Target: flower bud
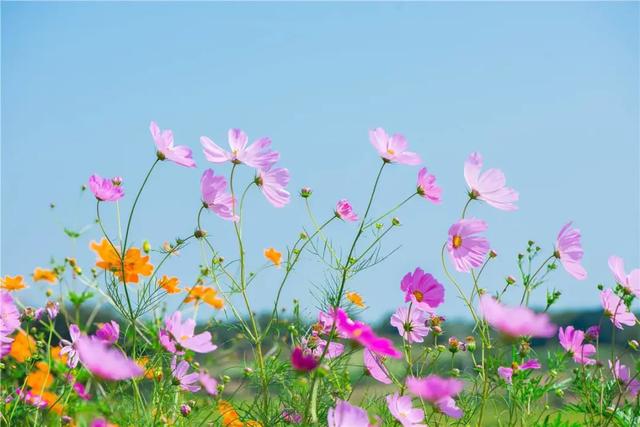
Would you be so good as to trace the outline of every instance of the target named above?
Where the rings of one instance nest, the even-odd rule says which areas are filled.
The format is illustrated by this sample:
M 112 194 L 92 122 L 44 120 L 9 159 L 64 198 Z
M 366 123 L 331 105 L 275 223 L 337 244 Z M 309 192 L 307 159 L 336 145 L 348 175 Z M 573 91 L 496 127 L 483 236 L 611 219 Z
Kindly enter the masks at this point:
M 112 182 L 114 186 L 121 186 L 123 182 L 123 178 L 119 176 L 117 176 L 112 178 Z
M 519 354 L 521 357 L 525 357 L 530 351 L 531 349 L 530 344 L 526 341 L 522 341 L 519 348 Z
M 247 377 L 251 376 L 253 373 L 254 372 L 252 368 L 248 367 L 245 367 L 243 373 L 244 371 L 244 375 Z
M 180 412 L 183 417 L 188 417 L 191 412 L 191 407 L 187 404 L 182 404 L 180 407 Z
M 68 425 L 72 424 L 73 420 L 70 416 L 66 415 L 63 415 L 61 418 L 61 424 L 64 425 Z
M 47 289 L 45 293 L 47 297 L 51 297 L 53 295 L 53 291 L 51 289 Z
M 449 338 L 448 343 L 448 350 L 454 355 L 457 351 L 458 353 L 460 343 L 456 337 L 454 336 L 453 336 Z
M 511 275 L 507 276 L 505 280 L 508 285 L 512 285 L 516 283 L 516 279 L 512 276 Z
M 308 239 L 308 235 L 304 232 L 301 232 L 299 236 L 300 240 L 304 240 Z
M 309 198 L 312 194 L 312 189 L 309 187 L 303 187 L 300 191 L 300 196 L 303 198 Z
M 596 325 L 593 325 L 586 330 L 585 337 L 588 340 L 594 341 L 597 340 L 600 334 L 600 327 Z
M 446 347 L 445 346 L 440 344 L 440 345 L 437 346 L 437 351 L 441 353 L 445 351 L 446 351 Z
M 142 246 L 143 251 L 148 254 L 150 252 L 151 248 L 150 242 L 148 240 L 144 240 Z
M 222 378 L 224 384 L 230 383 L 231 379 L 228 375 L 224 375 Z
M 399 226 L 401 224 L 399 218 L 397 217 L 393 217 L 392 220 L 392 225 L 395 226 Z
M 451 376 L 455 377 L 459 377 L 461 373 L 460 369 L 454 368 L 451 371 Z
M 490 250 L 489 255 L 490 258 L 496 258 L 498 255 L 496 251 L 494 250 Z
M 476 350 L 476 341 L 474 337 L 472 336 L 467 336 L 465 340 L 466 344 L 466 347 L 468 351 L 473 352 Z
M 628 343 L 629 347 L 634 350 L 637 351 L 640 346 L 637 340 L 630 340 Z
M 198 239 L 200 239 L 206 237 L 207 233 L 206 231 L 201 229 L 197 229 L 194 233 L 194 237 Z

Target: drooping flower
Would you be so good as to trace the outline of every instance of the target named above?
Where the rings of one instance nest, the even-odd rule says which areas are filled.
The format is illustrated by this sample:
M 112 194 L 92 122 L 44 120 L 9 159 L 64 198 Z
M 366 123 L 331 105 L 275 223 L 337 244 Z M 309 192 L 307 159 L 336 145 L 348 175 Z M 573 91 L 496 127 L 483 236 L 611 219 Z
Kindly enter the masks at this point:
M 219 175 L 215 176 L 213 169 L 208 169 L 203 172 L 201 179 L 201 195 L 203 204 L 211 211 L 215 213 L 221 218 L 226 220 L 237 221 L 238 217 L 234 211 L 234 205 L 235 201 L 232 195 L 226 192 L 227 182 L 223 175 Z
M 264 169 L 259 170 L 258 175 L 256 179 L 256 183 L 267 200 L 276 208 L 281 208 L 288 204 L 290 200 L 290 193 L 284 188 L 288 185 L 290 178 L 290 174 L 286 168 L 275 168 L 277 169 L 263 170 Z
M 630 369 L 625 365 L 621 363 L 619 359 L 617 359 L 614 364 L 609 359 L 609 366 L 613 374 L 613 376 L 621 385 L 625 386 L 632 398 L 636 398 L 640 392 L 640 381 L 633 377 L 632 377 Z
M 572 326 L 567 326 L 566 329 L 560 328 L 558 335 L 559 343 L 573 359 L 577 363 L 587 365 L 592 365 L 596 363 L 595 359 L 589 358 L 596 353 L 596 348 L 591 344 L 583 344 L 585 336 L 584 332 L 576 329 Z
M 633 270 L 628 274 L 625 272 L 623 259 L 617 256 L 610 256 L 608 262 L 610 268 L 614 276 L 617 283 L 624 287 L 627 292 L 631 293 L 640 299 L 640 267 Z
M 91 249 L 97 253 L 96 266 L 105 270 L 110 271 L 118 278 L 122 281 L 122 261 L 118 249 L 114 248 L 107 239 L 103 238 L 98 244 L 93 240 L 90 244 Z M 132 247 L 126 250 L 124 262 L 124 275 L 127 283 L 139 283 L 139 275 L 146 276 L 150 276 L 153 271 L 153 265 L 149 263 L 149 256 L 141 256 L 141 252 L 138 248 Z
M 272 247 L 271 247 L 264 250 L 263 254 L 266 259 L 272 262 L 274 266 L 279 267 L 281 266 L 282 258 L 282 254 L 274 248 Z
M 101 324 L 96 332 L 95 336 L 106 343 L 110 345 L 114 344 L 118 341 L 119 337 L 120 330 L 119 325 L 115 320 L 111 320 L 111 321 L 107 323 Z
M 92 174 L 89 179 L 89 188 L 96 198 L 100 201 L 116 201 L 120 199 L 124 196 L 124 190 L 122 186 L 114 184 L 113 179 L 103 178 L 96 174 Z
M 480 266 L 484 261 L 486 255 L 490 248 L 488 240 L 484 237 L 477 234 L 486 231 L 488 227 L 486 222 L 473 218 L 469 219 L 461 219 L 450 227 L 448 232 L 449 236 L 447 244 L 447 248 L 457 271 L 462 272 L 468 272 L 472 269 Z
M 337 308 L 335 311 L 336 327 L 339 333 L 343 336 L 359 343 L 359 344 L 377 354 L 387 356 L 394 358 L 400 358 L 402 355 L 394 346 L 391 340 L 377 336 L 371 327 L 363 322 L 351 320 L 343 309 Z
M 363 352 L 363 359 L 364 365 L 366 369 L 373 378 L 380 382 L 384 384 L 391 384 L 392 380 L 388 370 L 384 364 L 386 357 L 378 355 L 365 348 Z
M 405 294 L 405 302 L 411 301 L 419 310 L 423 310 L 432 313 L 444 300 L 444 288 L 430 273 L 426 273 L 418 266 L 413 273 L 409 272 L 402 278 L 400 288 Z
M 12 292 L 12 291 L 16 291 L 27 288 L 22 275 L 17 275 L 13 277 L 6 275 L 4 278 L 0 279 L 0 289 Z
M 354 291 L 348 291 L 350 292 L 346 292 L 345 297 L 353 304 L 360 308 L 365 308 L 365 306 L 363 298 L 360 294 Z
M 405 137 L 400 134 L 396 134 L 389 136 L 383 128 L 378 128 L 369 131 L 369 138 L 371 143 L 385 162 L 409 165 L 417 165 L 422 161 L 419 155 L 413 152 L 406 151 L 408 144 Z
M 391 317 L 390 322 L 392 326 L 396 327 L 400 335 L 403 339 L 409 343 L 423 342 L 423 338 L 428 335 L 430 328 L 426 326 L 427 317 L 426 313 L 415 307 L 399 307 Z
M 498 372 L 499 376 L 508 384 L 512 384 L 512 380 L 513 374 L 519 371 L 529 370 L 534 369 L 540 369 L 541 365 L 537 359 L 532 359 L 525 362 L 521 365 L 515 362 L 512 363 L 511 367 L 499 367 Z
M 171 369 L 172 375 L 177 384 L 181 389 L 186 391 L 195 392 L 199 391 L 201 387 L 197 384 L 199 380 L 199 374 L 196 372 L 188 373 L 189 365 L 187 361 L 183 360 L 176 364 L 176 357 L 174 356 L 171 363 Z
M 502 304 L 489 295 L 485 294 L 480 297 L 480 309 L 483 316 L 490 325 L 497 330 L 509 336 L 514 337 L 526 336 L 535 337 L 543 337 L 548 338 L 555 334 L 556 330 L 556 326 L 550 322 L 549 316 L 545 313 L 538 314 L 526 307 L 507 307 Z
M 427 427 L 427 425 L 422 423 L 424 419 L 424 412 L 422 409 L 413 407 L 411 396 L 401 396 L 397 393 L 393 393 L 395 394 L 386 396 L 387 406 L 392 415 L 401 423 L 403 427 Z
M 172 315 L 165 318 L 165 328 L 159 331 L 159 339 L 161 344 L 169 351 L 175 354 L 184 354 L 184 348 L 199 353 L 208 353 L 216 350 L 218 347 L 211 342 L 212 337 L 210 332 L 205 332 L 195 335 L 195 329 L 196 323 L 194 319 L 189 318 L 182 322 L 182 316 L 180 311 L 176 311 Z
M 470 189 L 470 197 L 484 201 L 488 204 L 498 209 L 509 211 L 517 210 L 515 203 L 519 198 L 518 192 L 506 186 L 506 179 L 502 171 L 498 169 L 489 169 L 481 174 L 480 172 L 483 164 L 482 157 L 479 153 L 475 152 L 470 154 L 464 165 L 464 177 Z
M 367 412 L 362 408 L 354 406 L 343 400 L 338 400 L 335 407 L 328 410 L 328 427 L 369 427 L 369 418 Z
M 187 293 L 187 297 L 184 299 L 184 303 L 194 302 L 197 304 L 204 302 L 216 309 L 222 309 L 224 306 L 224 302 L 222 298 L 217 297 L 218 292 L 214 288 L 206 287 L 201 285 L 197 285 L 191 288 L 184 288 Z
M 291 363 L 294 368 L 295 369 L 302 372 L 308 372 L 312 371 L 318 367 L 318 363 L 311 351 L 306 352 L 300 347 L 295 347 L 291 354 Z
M 71 324 L 69 327 L 69 333 L 71 341 L 65 339 L 61 339 L 60 342 L 63 347 L 60 352 L 60 355 L 66 355 L 68 359 L 67 362 L 67 366 L 72 369 L 76 367 L 78 363 L 79 359 L 79 355 L 77 349 L 78 339 L 82 336 L 79 327 L 75 324 Z
M 566 271 L 571 275 L 578 280 L 585 280 L 587 277 L 587 272 L 580 263 L 584 253 L 581 244 L 581 235 L 580 230 L 571 227 L 572 222 L 569 222 L 563 226 L 558 235 L 557 238 L 554 256 L 559 259 Z
M 426 167 L 422 167 L 418 173 L 417 184 L 417 193 L 424 198 L 438 205 L 441 201 L 441 195 L 442 191 L 440 187 L 436 184 L 436 179 L 435 175 L 429 174 Z
M 208 372 L 201 370 L 199 376 L 199 380 L 204 389 L 208 394 L 215 397 L 218 393 L 217 385 L 218 387 L 218 381 L 214 378 L 210 376 Z
M 440 411 L 453 418 L 459 418 L 463 415 L 462 410 L 457 407 L 453 398 L 459 394 L 464 388 L 464 383 L 459 380 L 451 378 L 443 378 L 433 374 L 423 378 L 411 377 L 407 378 L 406 383 L 408 390 L 413 394 L 435 405 Z
M 57 281 L 57 275 L 55 271 L 51 270 L 44 269 L 37 267 L 34 271 L 32 276 L 34 281 L 46 281 L 54 285 Z
M 605 289 L 600 294 L 601 301 L 604 311 L 605 316 L 607 316 L 618 329 L 623 329 L 623 325 L 634 326 L 637 320 L 634 314 L 629 311 L 623 300 L 616 295 L 611 289 Z
M 359 220 L 358 216 L 353 210 L 351 205 L 347 199 L 342 199 L 338 201 L 336 206 L 335 215 L 341 219 L 348 222 L 354 222 Z
M 174 143 L 173 132 L 170 130 L 165 130 L 161 131 L 158 125 L 153 120 L 150 124 L 150 131 L 156 146 L 158 158 L 161 160 L 169 160 L 179 165 L 187 167 L 195 167 L 196 165 L 192 157 L 192 150 L 186 146 L 175 146 Z
M 204 151 L 205 158 L 209 161 L 215 163 L 223 163 L 229 161 L 236 164 L 242 163 L 254 168 L 264 170 L 269 170 L 279 159 L 279 153 L 275 152 L 270 149 L 271 142 L 270 138 L 262 137 L 247 147 L 248 137 L 246 133 L 239 129 L 230 129 L 228 132 L 228 143 L 232 152 L 227 152 L 216 144 L 209 138 L 205 136 L 200 137 L 200 141 Z
M 32 356 L 36 350 L 36 343 L 34 339 L 23 331 L 19 330 L 15 336 L 11 345 L 9 355 L 22 364 L 25 360 Z
M 158 286 L 162 288 L 169 294 L 181 293 L 181 289 L 179 287 L 179 279 L 176 277 L 168 277 L 167 275 L 163 275 L 161 279 L 158 282 Z
M 77 340 L 76 347 L 79 358 L 84 367 L 94 375 L 102 379 L 115 381 L 128 379 L 144 375 L 144 370 L 124 354 L 118 349 L 110 346 L 99 339 L 94 337 L 80 336 Z

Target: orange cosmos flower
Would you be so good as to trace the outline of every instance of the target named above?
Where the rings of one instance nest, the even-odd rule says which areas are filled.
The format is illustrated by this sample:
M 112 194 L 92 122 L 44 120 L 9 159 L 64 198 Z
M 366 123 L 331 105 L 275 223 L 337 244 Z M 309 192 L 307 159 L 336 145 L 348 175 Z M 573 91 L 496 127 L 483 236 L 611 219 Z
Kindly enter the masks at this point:
M 271 261 L 276 267 L 280 267 L 282 258 L 282 254 L 272 247 L 271 247 L 264 250 L 264 254 L 265 258 Z
M 53 373 L 51 372 L 47 363 L 41 361 L 36 363 L 36 369 L 28 374 L 26 378 L 26 383 L 34 392 L 38 394 L 47 389 L 53 384 Z
M 364 301 L 361 295 L 356 292 L 352 291 L 346 293 L 346 298 L 352 303 L 357 306 L 361 308 L 365 307 Z
M 37 390 L 32 390 L 33 393 L 41 397 L 41 399 L 47 403 L 51 410 L 61 416 L 64 408 L 60 402 L 61 400 L 58 395 L 54 393 L 49 391 L 45 391 L 41 393 L 38 393 Z
M 181 289 L 177 286 L 179 285 L 179 281 L 177 277 L 173 277 L 169 278 L 167 275 L 163 275 L 163 276 L 158 282 L 158 286 L 159 286 L 166 290 L 167 293 L 172 294 L 181 292 Z
M 18 362 L 22 363 L 28 358 L 32 355 L 36 348 L 36 344 L 34 339 L 26 334 L 25 332 L 19 331 L 16 336 L 11 346 L 10 352 L 9 354 Z
M 143 356 L 139 358 L 138 358 L 136 362 L 142 369 L 145 369 L 144 376 L 147 379 L 153 380 L 154 378 L 154 373 L 153 369 L 146 369 L 147 365 L 148 365 L 149 359 L 147 356 Z
M 26 288 L 26 284 L 24 283 L 23 276 L 19 275 L 12 277 L 7 275 L 2 279 L 0 279 L 0 288 L 9 291 L 15 291 L 20 290 Z
M 185 303 L 189 303 L 195 301 L 196 305 L 197 303 L 204 302 L 210 305 L 216 309 L 222 309 L 224 305 L 224 301 L 221 298 L 217 297 L 217 291 L 212 288 L 199 285 L 197 285 L 191 288 L 185 288 L 188 294 L 184 301 Z
M 55 271 L 51 270 L 43 269 L 37 266 L 33 273 L 33 281 L 39 281 L 44 280 L 54 285 L 57 281 L 57 275 Z
M 241 422 L 238 414 L 230 403 L 221 399 L 218 403 L 218 410 L 222 417 L 222 425 L 225 427 L 243 427 L 243 423 Z
M 141 252 L 139 248 L 132 247 L 127 250 L 124 259 L 124 269 L 126 282 L 131 283 L 139 283 L 139 275 L 150 276 L 153 270 L 153 265 L 149 263 L 149 256 L 141 256 Z M 97 267 L 113 272 L 115 276 L 122 280 L 122 262 L 119 253 L 104 237 L 99 244 L 92 240 L 90 245 L 91 249 L 97 253 L 98 257 L 96 264 Z
M 60 355 L 61 347 L 59 346 L 52 346 L 51 349 L 51 355 L 52 359 L 59 362 L 66 365 L 68 358 L 66 354 Z

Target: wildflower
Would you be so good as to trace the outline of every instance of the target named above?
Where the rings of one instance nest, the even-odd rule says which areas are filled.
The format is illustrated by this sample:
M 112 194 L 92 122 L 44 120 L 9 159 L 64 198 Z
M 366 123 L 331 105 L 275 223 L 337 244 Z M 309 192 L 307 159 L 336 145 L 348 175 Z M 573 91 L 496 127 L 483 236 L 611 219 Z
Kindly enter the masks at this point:
M 591 326 L 586 330 L 585 335 L 585 340 L 589 341 L 593 341 L 597 340 L 600 334 L 600 326 L 596 325 L 592 326 Z
M 623 259 L 617 256 L 610 256 L 608 262 L 610 268 L 614 276 L 617 283 L 624 287 L 626 291 L 640 298 L 640 267 L 633 270 L 627 275 L 625 272 Z
M 12 347 L 10 344 L 15 340 L 9 336 L 20 326 L 20 313 L 14 302 L 13 298 L 6 290 L 0 290 L 0 359 L 7 355 L 11 351 Z
M 385 365 L 384 366 L 385 357 L 379 355 L 365 348 L 363 352 L 363 356 L 364 366 L 371 376 L 378 381 L 384 384 L 391 384 L 392 382 L 389 372 Z
M 208 394 L 215 397 L 218 393 L 218 381 L 214 378 L 209 375 L 206 371 L 202 370 L 199 374 L 199 379 L 200 383 Z
M 637 320 L 634 314 L 629 311 L 623 300 L 613 293 L 612 289 L 606 289 L 600 293 L 601 302 L 604 309 L 605 316 L 609 317 L 614 325 L 619 329 L 623 329 L 623 325 L 634 326 Z
M 180 412 L 183 417 L 187 417 L 191 412 L 191 407 L 187 404 L 181 404 L 180 408 Z
M 95 335 L 97 338 L 110 345 L 115 344 L 118 340 L 120 331 L 119 324 L 114 320 L 100 325 Z
M 282 254 L 274 248 L 270 246 L 270 248 L 265 249 L 263 253 L 265 258 L 273 263 L 276 267 L 280 267 L 281 265 L 282 258 Z
M 493 327 L 499 331 L 509 336 L 516 337 L 522 336 L 541 337 L 549 337 L 555 334 L 556 326 L 551 323 L 548 315 L 544 313 L 538 314 L 525 307 L 508 307 L 503 305 L 488 294 L 480 296 L 480 309 L 485 320 Z
M 441 201 L 441 195 L 442 191 L 440 187 L 436 184 L 436 177 L 433 175 L 428 173 L 427 168 L 423 167 L 418 173 L 417 186 L 417 193 L 421 196 L 430 201 L 438 205 Z
M 285 188 L 289 182 L 290 178 L 290 174 L 286 168 L 275 168 L 277 169 L 267 170 L 260 169 L 256 179 L 256 183 L 261 190 L 267 201 L 277 208 L 281 208 L 290 202 L 290 193 Z
M 300 347 L 295 347 L 291 354 L 291 363 L 294 368 L 299 371 L 306 372 L 312 371 L 318 367 L 318 363 L 312 353 L 306 352 Z
M 400 286 L 401 290 L 405 292 L 405 302 L 411 301 L 419 310 L 423 310 L 432 313 L 444 300 L 444 288 L 430 273 L 426 273 L 418 266 L 413 273 L 409 272 L 403 278 Z
M 50 370 L 49 366 L 46 362 L 38 361 L 35 366 L 35 370 L 29 373 L 26 378 L 26 383 L 31 389 L 36 391 L 36 393 L 40 393 L 45 390 L 49 388 L 53 383 L 53 374 Z
M 490 169 L 481 174 L 480 173 L 483 164 L 482 157 L 479 153 L 475 152 L 470 154 L 464 166 L 464 177 L 470 189 L 470 198 L 482 200 L 488 204 L 498 209 L 509 211 L 517 210 L 515 203 L 519 198 L 518 192 L 510 188 L 505 186 L 506 180 L 502 171 L 498 169 Z
M 24 331 L 20 330 L 15 336 L 10 349 L 9 355 L 17 361 L 21 363 L 25 362 L 28 358 L 32 356 L 36 349 L 36 342 L 31 336 L 27 335 Z
M 81 383 L 74 380 L 73 385 L 72 387 L 75 392 L 79 398 L 80 397 L 83 400 L 87 400 L 87 401 L 91 399 L 91 395 L 87 392 L 85 386 Z
M 408 144 L 405 137 L 400 134 L 395 134 L 390 137 L 383 128 L 378 128 L 369 131 L 369 138 L 371 143 L 385 162 L 409 165 L 417 165 L 422 161 L 418 154 L 412 152 L 406 151 Z
M 338 201 L 336 206 L 335 215 L 341 219 L 348 222 L 353 222 L 358 221 L 358 216 L 353 210 L 351 205 L 347 199 L 342 199 Z
M 27 287 L 23 279 L 23 276 L 19 275 L 13 277 L 6 275 L 4 278 L 0 279 L 0 289 L 8 291 L 17 291 L 23 289 Z
M 392 415 L 401 423 L 403 427 L 428 427 L 421 422 L 424 420 L 424 410 L 417 408 L 413 408 L 411 396 L 401 396 L 397 393 L 393 393 L 395 394 L 386 396 L 387 406 Z
M 184 349 L 191 350 L 200 353 L 208 353 L 218 349 L 211 341 L 212 337 L 210 332 L 205 332 L 195 335 L 195 329 L 196 323 L 194 319 L 186 319 L 183 324 L 180 310 L 171 315 L 165 318 L 165 329 L 161 329 L 159 333 L 159 339 L 161 344 L 170 352 L 176 354 L 184 354 Z
M 591 365 L 595 364 L 597 360 L 588 358 L 596 353 L 596 348 L 591 344 L 583 344 L 585 335 L 583 331 L 575 329 L 573 326 L 567 326 L 566 329 L 560 328 L 558 335 L 559 343 L 573 359 L 577 364 Z
M 609 361 L 609 366 L 612 371 L 614 378 L 629 391 L 631 397 L 635 399 L 639 395 L 640 391 L 640 382 L 632 376 L 630 371 L 628 367 L 620 363 L 620 360 L 617 359 L 613 365 L 611 361 Z
M 78 355 L 80 360 L 86 369 L 90 371 L 93 375 L 106 380 L 123 380 L 141 376 L 145 372 L 134 361 L 130 359 L 117 348 L 110 347 L 102 341 L 94 337 L 82 336 L 78 338 L 76 345 Z
M 174 143 L 173 132 L 170 130 L 161 131 L 158 125 L 153 120 L 150 124 L 150 131 L 156 146 L 158 159 L 163 160 L 169 160 L 179 165 L 187 167 L 196 167 L 195 161 L 192 158 L 192 150 L 186 146 L 175 146 Z
M 519 371 L 529 370 L 534 369 L 540 369 L 541 365 L 537 359 L 531 359 L 520 365 L 514 362 L 511 367 L 499 367 L 498 372 L 499 376 L 508 384 L 512 384 L 512 378 L 513 374 Z
M 335 310 L 336 322 L 336 329 L 345 337 L 354 340 L 366 348 L 376 353 L 394 358 L 400 358 L 401 354 L 393 345 L 391 340 L 377 336 L 369 325 L 359 321 L 352 321 L 342 309 L 338 308 Z
M 168 277 L 167 275 L 163 275 L 161 279 L 158 282 L 158 286 L 162 288 L 169 294 L 181 293 L 181 289 L 179 287 L 179 279 L 176 277 Z
M 234 211 L 235 200 L 231 194 L 226 192 L 227 182 L 223 175 L 214 176 L 214 171 L 211 169 L 206 169 L 201 178 L 201 195 L 203 204 L 211 211 L 215 213 L 221 218 L 226 220 L 237 221 L 238 217 Z
M 114 185 L 113 179 L 103 178 L 96 174 L 92 174 L 89 179 L 89 188 L 98 201 L 116 201 L 120 199 L 124 196 L 124 189 L 119 185 Z
M 217 291 L 212 288 L 199 285 L 197 285 L 191 288 L 184 288 L 187 292 L 187 296 L 184 300 L 184 304 L 185 303 L 195 302 L 197 304 L 204 302 L 219 310 L 223 308 L 224 302 L 221 298 L 217 297 Z
M 365 308 L 365 306 L 363 298 L 361 295 L 354 291 L 350 291 L 345 294 L 345 295 L 348 300 L 353 304 L 361 308 Z
M 41 409 L 48 408 L 59 415 L 61 415 L 63 411 L 63 407 L 60 403 L 59 404 L 60 400 L 59 396 L 52 392 L 48 391 L 43 391 L 39 393 L 35 392 L 32 390 L 30 394 L 31 404 Z
M 66 355 L 62 354 L 63 355 L 60 354 L 61 350 L 61 346 L 51 346 L 50 352 L 51 354 L 51 358 L 56 361 L 65 364 L 67 363 L 68 358 Z
M 563 226 L 558 235 L 555 249 L 554 256 L 560 260 L 563 266 L 568 273 L 578 280 L 585 280 L 587 277 L 587 272 L 580 263 L 584 253 L 581 244 L 581 235 L 579 230 L 571 227 L 572 221 Z
M 264 170 L 269 170 L 279 159 L 279 153 L 270 150 L 271 142 L 270 138 L 264 137 L 257 140 L 247 147 L 248 137 L 246 133 L 239 129 L 230 129 L 228 132 L 228 143 L 232 152 L 227 152 L 216 144 L 209 137 L 203 136 L 200 139 L 206 160 L 215 163 L 222 163 L 229 161 L 235 164 L 245 164 L 253 168 Z
M 307 339 L 308 338 L 302 338 L 301 342 L 304 349 L 307 349 L 311 351 L 314 357 L 320 358 L 324 351 L 327 344 L 327 341 L 319 337 L 317 331 L 313 331 L 311 336 Z M 344 345 L 343 344 L 332 341 L 329 346 L 325 354 L 325 358 L 329 359 L 334 358 L 338 356 L 343 353 L 344 349 Z
M 468 272 L 473 268 L 479 267 L 483 262 L 485 257 L 489 250 L 489 241 L 484 237 L 476 235 L 487 230 L 487 224 L 481 220 L 472 218 L 470 219 L 461 219 L 450 227 L 448 232 L 449 236 L 447 248 L 457 271 L 462 272 Z
M 407 343 L 423 342 L 423 338 L 428 335 L 430 328 L 426 326 L 426 313 L 416 308 L 399 307 L 391 317 L 390 322 L 392 326 L 396 327 L 399 333 Z
M 122 261 L 118 250 L 112 246 L 104 237 L 99 244 L 92 240 L 90 245 L 91 249 L 95 251 L 98 257 L 96 261 L 96 266 L 105 270 L 111 271 L 117 277 L 122 281 Z M 138 248 L 132 247 L 127 250 L 124 259 L 124 275 L 127 283 L 139 283 L 139 275 L 146 276 L 150 276 L 153 270 L 153 265 L 149 263 L 149 256 L 141 256 L 141 252 Z
M 281 413 L 282 420 L 289 424 L 301 424 L 303 419 L 302 415 L 299 413 L 295 412 L 292 410 L 284 409 Z
M 46 281 L 54 285 L 57 281 L 57 275 L 55 271 L 44 269 L 37 267 L 33 273 L 33 280 L 36 281 L 42 281 L 40 280 Z
M 79 327 L 72 323 L 69 327 L 69 332 L 71 341 L 65 339 L 61 339 L 60 342 L 63 346 L 60 352 L 61 355 L 67 355 L 68 359 L 67 364 L 68 367 L 73 369 L 77 366 L 79 359 L 79 355 L 77 351 L 77 342 L 81 335 Z
M 118 427 L 117 425 L 109 423 L 106 419 L 102 418 L 94 418 L 89 426 L 90 427 Z
M 457 407 L 453 398 L 459 394 L 464 388 L 464 383 L 460 380 L 449 378 L 443 378 L 433 374 L 423 378 L 411 377 L 407 378 L 406 383 L 408 390 L 413 394 L 433 404 L 443 413 L 453 418 L 461 418 L 463 413 L 461 409 Z
M 369 427 L 369 418 L 367 412 L 363 409 L 359 407 L 353 406 L 347 402 L 342 400 L 338 400 L 335 407 L 328 410 L 328 427 Z
M 238 414 L 230 403 L 224 400 L 218 400 L 218 410 L 222 417 L 222 425 L 225 427 L 243 427 L 243 423 L 242 423 Z

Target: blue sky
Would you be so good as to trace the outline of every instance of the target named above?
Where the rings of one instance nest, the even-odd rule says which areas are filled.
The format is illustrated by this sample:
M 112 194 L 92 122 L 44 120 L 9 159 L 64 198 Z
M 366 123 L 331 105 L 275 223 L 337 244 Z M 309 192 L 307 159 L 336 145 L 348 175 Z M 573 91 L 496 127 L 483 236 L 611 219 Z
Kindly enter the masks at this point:
M 78 190 L 91 173 L 123 176 L 128 196 L 122 204 L 125 210 L 155 155 L 148 129 L 150 119 L 174 131 L 177 143 L 193 147 L 198 170 L 162 163 L 142 197 L 132 236 L 139 244 L 145 237 L 155 244 L 192 232 L 199 203 L 199 176 L 207 165 L 197 141 L 204 134 L 225 145 L 227 128 L 243 127 L 251 138 L 270 136 L 292 176 L 292 194 L 305 184 L 314 188 L 313 205 L 319 218 L 328 216 L 338 198 L 349 198 L 361 212 L 379 162 L 366 137 L 369 128 L 380 126 L 405 135 L 444 189 L 444 203 L 438 207 L 417 199 L 399 214 L 403 224 L 387 241 L 385 248 L 402 247 L 388 262 L 358 276 L 349 286 L 363 295 L 369 307 L 364 316 L 372 319 L 400 305 L 399 279 L 419 265 L 445 283 L 438 255 L 442 242 L 466 199 L 462 165 L 470 151 L 482 152 L 486 166 L 501 168 L 521 195 L 520 210 L 512 214 L 475 204 L 471 214 L 489 221 L 488 237 L 500 256 L 488 270 L 483 285 L 492 291 L 502 285 L 502 277 L 515 273 L 515 255 L 532 238 L 550 251 L 559 228 L 570 219 L 582 230 L 589 281 L 579 282 L 559 270 L 548 284 L 565 292 L 558 307 L 573 308 L 597 306 L 596 283 L 611 283 L 606 260 L 611 253 L 625 257 L 629 268 L 640 265 L 638 3 L 183 3 L 2 3 L 2 274 L 26 274 L 53 257 L 75 255 L 88 266 L 94 259 L 87 242 L 99 236 L 94 227 L 72 248 L 62 232 L 62 225 L 78 228 L 93 221 L 95 203 Z M 308 222 L 301 199 L 294 197 L 290 207 L 277 211 L 256 192 L 249 197 L 246 230 L 250 263 L 261 266 L 263 248 L 288 244 Z M 381 212 L 413 190 L 417 167 L 393 166 L 386 171 L 373 212 Z M 299 298 L 310 315 L 315 302 L 309 291 L 324 280 L 317 262 L 308 257 L 289 283 L 284 300 Z M 194 279 L 201 252 L 195 244 L 169 263 L 165 273 L 179 275 L 186 286 Z M 250 297 L 258 309 L 268 309 L 280 272 L 270 271 L 255 282 Z M 233 241 L 229 225 L 207 214 L 204 225 L 218 246 L 232 259 Z M 447 300 L 441 313 L 451 316 L 465 315 L 463 306 L 447 283 Z M 336 224 L 329 233 L 339 241 L 356 232 L 352 224 Z M 44 285 L 34 284 L 22 296 L 26 302 L 42 301 Z M 106 208 L 103 215 L 113 219 L 114 210 Z M 544 290 L 532 298 L 541 304 Z M 468 290 L 468 277 L 459 276 Z

